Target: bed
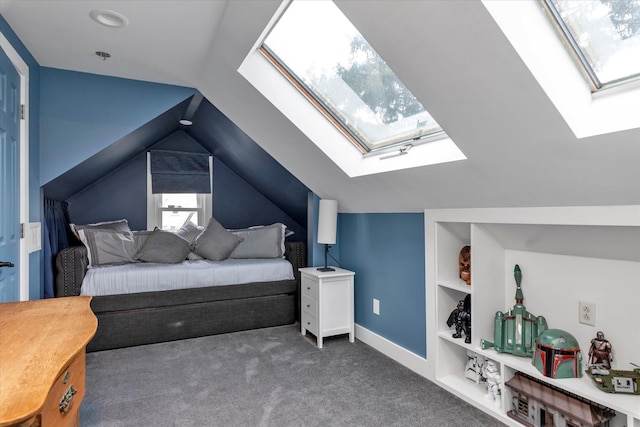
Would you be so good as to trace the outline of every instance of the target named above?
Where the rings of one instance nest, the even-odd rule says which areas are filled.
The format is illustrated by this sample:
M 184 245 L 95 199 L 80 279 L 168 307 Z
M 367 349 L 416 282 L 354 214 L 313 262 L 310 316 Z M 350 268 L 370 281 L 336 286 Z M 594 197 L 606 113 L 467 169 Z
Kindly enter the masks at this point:
M 87 351 L 97 351 L 183 339 L 294 323 L 299 317 L 300 268 L 306 266 L 306 245 L 302 242 L 292 242 L 282 239 L 283 254 L 274 260 L 256 259 L 258 263 L 276 264 L 286 263 L 291 275 L 281 276 L 266 280 L 257 270 L 247 276 L 237 275 L 225 270 L 234 265 L 242 270 L 251 270 L 252 258 L 211 260 L 189 259 L 178 264 L 157 266 L 168 269 L 153 273 L 163 278 L 173 276 L 186 285 L 179 289 L 166 289 L 162 286 L 154 287 L 153 280 L 141 280 L 135 268 L 153 270 L 154 263 L 143 262 L 98 266 L 90 264 L 91 260 L 95 263 L 96 257 L 90 245 L 78 245 L 61 250 L 56 257 L 56 297 L 83 295 L 92 295 L 91 307 L 98 320 L 98 329 L 96 335 L 88 344 Z M 222 269 L 208 275 L 224 278 L 213 287 L 201 281 L 193 287 L 189 284 L 198 280 L 184 277 L 180 269 L 200 270 L 207 268 L 207 263 Z M 116 285 L 116 290 L 105 291 L 101 281 L 96 285 L 91 277 L 102 270 L 115 273 L 106 281 Z M 126 290 L 117 289 L 121 282 L 134 282 L 135 288 Z M 143 281 L 151 282 L 150 287 L 140 287 Z M 86 290 L 97 285 L 97 290 Z M 128 270 L 133 276 L 122 273 Z

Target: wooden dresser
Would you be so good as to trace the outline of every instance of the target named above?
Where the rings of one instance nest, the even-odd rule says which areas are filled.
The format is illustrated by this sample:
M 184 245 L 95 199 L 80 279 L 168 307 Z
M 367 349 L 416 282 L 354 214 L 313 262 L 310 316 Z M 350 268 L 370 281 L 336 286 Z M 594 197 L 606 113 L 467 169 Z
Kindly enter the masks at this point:
M 91 297 L 71 297 L 11 303 L 0 303 L 0 427 L 9 426 L 32 427 L 79 426 L 79 408 L 85 393 L 85 347 L 96 331 L 97 321 L 89 306 Z

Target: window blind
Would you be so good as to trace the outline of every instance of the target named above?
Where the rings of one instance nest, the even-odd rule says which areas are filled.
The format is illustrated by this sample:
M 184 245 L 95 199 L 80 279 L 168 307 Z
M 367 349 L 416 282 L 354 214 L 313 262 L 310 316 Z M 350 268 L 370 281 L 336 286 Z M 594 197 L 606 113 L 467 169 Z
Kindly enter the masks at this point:
M 211 193 L 211 187 L 209 165 L 209 154 L 161 150 L 151 150 L 150 155 L 151 161 L 152 193 Z

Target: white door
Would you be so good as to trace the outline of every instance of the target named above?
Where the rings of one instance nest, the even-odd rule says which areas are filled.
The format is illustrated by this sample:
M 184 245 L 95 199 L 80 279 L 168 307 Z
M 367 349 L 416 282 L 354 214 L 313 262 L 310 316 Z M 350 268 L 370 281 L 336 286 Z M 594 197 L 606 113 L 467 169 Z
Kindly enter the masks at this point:
M 4 51 L 0 48 L 0 302 L 20 301 L 20 165 L 20 78 L 18 73 Z

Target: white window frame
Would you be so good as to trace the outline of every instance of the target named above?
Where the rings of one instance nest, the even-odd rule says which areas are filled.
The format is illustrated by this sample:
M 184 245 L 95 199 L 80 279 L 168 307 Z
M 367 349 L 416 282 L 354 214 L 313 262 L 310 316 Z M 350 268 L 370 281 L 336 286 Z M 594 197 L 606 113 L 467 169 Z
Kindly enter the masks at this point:
M 194 208 L 178 208 L 174 207 L 170 208 L 162 206 L 162 193 L 152 194 L 152 186 L 150 152 L 147 152 L 147 230 L 153 230 L 157 227 L 162 230 L 162 211 L 193 211 Z M 211 189 L 210 193 L 197 194 L 197 208 L 194 209 L 198 212 L 198 218 L 201 218 L 201 223 L 196 225 L 205 226 L 208 221 L 212 216 L 212 198 L 213 188 L 212 175 L 213 167 L 213 157 L 209 155 L 209 165 Z

